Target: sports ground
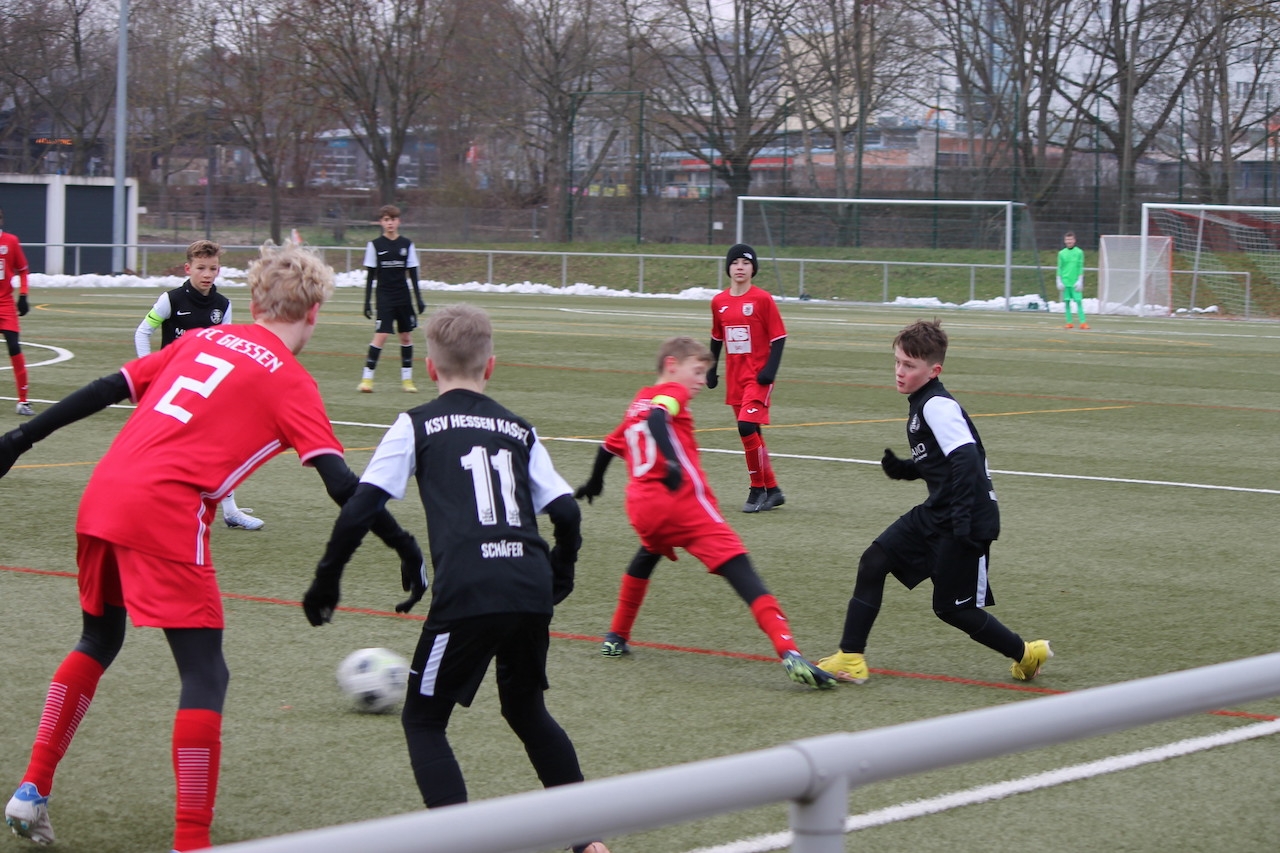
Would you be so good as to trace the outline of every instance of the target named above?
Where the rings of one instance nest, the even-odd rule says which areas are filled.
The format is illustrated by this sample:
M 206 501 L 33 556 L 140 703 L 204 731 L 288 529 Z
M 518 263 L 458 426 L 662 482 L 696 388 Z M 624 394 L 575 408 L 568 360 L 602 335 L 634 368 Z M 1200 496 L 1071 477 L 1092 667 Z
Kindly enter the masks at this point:
M 1034 683 L 1012 682 L 1006 662 L 935 619 L 926 592 L 890 587 L 868 651 L 870 682 L 817 693 L 789 682 L 738 597 L 689 557 L 660 565 L 625 659 L 598 655 L 621 573 L 636 546 L 622 507 L 623 471 L 611 470 L 603 497 L 585 505 L 577 591 L 556 611 L 548 704 L 576 742 L 587 777 L 596 778 L 768 747 L 829 732 L 862 730 L 1278 651 L 1275 521 L 1279 516 L 1280 325 L 1199 319 L 1091 319 L 1090 331 L 1064 330 L 1059 315 L 941 310 L 953 343 L 942 378 L 982 431 L 1001 505 L 1003 532 L 992 553 L 993 612 L 1025 637 L 1048 637 L 1058 655 Z M 236 495 L 268 523 L 260 533 L 215 529 L 212 545 L 228 610 L 226 650 L 232 674 L 214 840 L 222 843 L 396 814 L 420 808 L 396 717 L 350 714 L 332 679 L 335 666 L 353 648 L 383 645 L 409 655 L 423 614 L 395 615 L 399 575 L 389 550 L 367 541 L 343 580 L 344 608 L 326 628 L 309 628 L 298 605 L 336 513 L 317 476 L 288 453 L 265 465 Z M 1280 698 L 869 787 L 851 794 L 849 851 L 1267 851 L 1277 850 Z M 890 342 L 898 329 L 932 310 L 787 301 L 781 308 L 790 331 L 767 438 L 788 503 L 769 514 L 738 514 L 747 483 L 734 422 L 718 391 L 705 391 L 694 405 L 706 472 L 761 575 L 787 611 L 802 649 L 813 658 L 834 652 L 859 553 L 883 527 L 925 495 L 922 483 L 889 482 L 876 464 L 886 446 L 905 453 L 905 400 L 893 390 Z M 486 307 L 495 319 L 498 367 L 489 392 L 536 425 L 562 474 L 574 485 L 587 477 L 598 440 L 616 424 L 635 390 L 651 379 L 658 342 L 674 333 L 707 337 L 707 302 L 542 295 L 427 292 L 428 305 L 464 299 Z M 18 784 L 50 675 L 79 632 L 74 576 L 75 503 L 92 468 L 129 412 L 122 407 L 63 430 L 28 453 L 0 484 L 0 645 L 6 672 L 0 699 L 0 781 Z M 161 633 L 136 629 L 106 678 L 60 770 L 50 808 L 62 851 L 167 850 L 173 806 L 168 737 L 178 685 Z M 158 293 L 144 288 L 34 288 L 23 335 L 37 410 L 132 357 L 132 332 Z M 351 464 L 359 472 L 386 426 L 416 399 L 402 393 L 385 358 L 374 395 L 355 393 L 369 333 L 358 289 L 339 289 L 302 360 L 316 377 Z M 471 709 L 457 711 L 449 732 L 475 800 L 537 788 L 517 740 L 505 729 L 490 682 Z M 785 844 L 785 804 L 609 840 L 614 853 L 770 850 Z M 390 509 L 422 539 L 426 535 L 415 497 Z M 0 370 L 0 419 L 15 423 L 8 372 Z M 248 318 L 246 289 L 230 288 L 239 318 Z M 32 849 L 29 843 L 4 835 L 0 851 Z M 429 392 L 419 349 L 418 402 Z

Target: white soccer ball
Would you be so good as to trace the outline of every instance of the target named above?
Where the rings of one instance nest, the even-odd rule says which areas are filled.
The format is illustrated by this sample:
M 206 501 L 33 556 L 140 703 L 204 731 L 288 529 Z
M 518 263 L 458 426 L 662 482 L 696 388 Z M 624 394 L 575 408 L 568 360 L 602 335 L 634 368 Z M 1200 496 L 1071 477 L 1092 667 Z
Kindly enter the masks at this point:
M 353 652 L 342 661 L 337 670 L 337 680 L 341 689 L 353 702 L 355 710 L 366 713 L 380 713 L 388 710 L 401 701 L 405 694 L 409 671 L 409 666 L 404 658 L 385 648 L 365 648 Z

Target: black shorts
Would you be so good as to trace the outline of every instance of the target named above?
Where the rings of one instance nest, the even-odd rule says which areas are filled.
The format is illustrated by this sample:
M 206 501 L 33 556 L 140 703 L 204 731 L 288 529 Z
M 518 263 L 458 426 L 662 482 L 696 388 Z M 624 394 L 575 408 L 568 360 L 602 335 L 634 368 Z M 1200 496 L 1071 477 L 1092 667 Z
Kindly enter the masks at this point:
M 933 609 L 937 612 L 995 605 L 995 599 L 988 580 L 990 542 L 977 549 L 962 545 L 940 528 L 922 507 L 917 506 L 891 524 L 875 541 L 889 558 L 891 574 L 909 589 L 913 589 L 926 579 L 931 579 L 934 588 Z
M 403 305 L 387 308 L 379 306 L 376 315 L 375 333 L 390 334 L 394 331 L 404 334 L 412 331 L 418 327 L 418 317 L 412 306 Z
M 436 696 L 469 707 L 492 661 L 496 658 L 497 681 L 502 691 L 529 692 L 547 690 L 546 665 L 549 642 L 550 615 L 515 613 L 506 613 L 473 617 L 446 623 L 428 623 L 424 626 L 411 666 L 408 688 L 409 695 Z

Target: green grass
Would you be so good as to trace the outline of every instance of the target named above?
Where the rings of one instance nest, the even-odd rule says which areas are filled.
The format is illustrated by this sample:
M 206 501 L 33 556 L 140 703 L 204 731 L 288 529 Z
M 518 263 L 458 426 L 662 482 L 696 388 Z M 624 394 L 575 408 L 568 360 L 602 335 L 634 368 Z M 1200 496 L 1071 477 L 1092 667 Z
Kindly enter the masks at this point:
M 1092 331 L 1067 333 L 1055 314 L 943 313 L 953 343 L 943 379 L 974 417 L 989 453 L 1002 508 L 1003 534 L 993 551 L 994 614 L 1024 635 L 1049 637 L 1058 654 L 1037 685 L 1071 691 L 1276 651 L 1274 520 L 1277 512 L 1280 328 L 1273 324 L 1095 318 Z M 688 556 L 660 566 L 633 639 L 689 648 L 689 652 L 638 647 L 630 659 L 604 660 L 594 640 L 608 624 L 620 575 L 636 545 L 622 508 L 623 472 L 614 465 L 602 497 L 586 507 L 577 591 L 556 611 L 548 703 L 575 741 L 589 779 L 1034 698 L 1009 689 L 1008 663 L 932 617 L 927 590 L 890 587 L 868 651 L 872 669 L 969 679 L 973 684 L 875 674 L 866 685 L 819 693 L 792 686 L 774 661 L 723 657 L 719 651 L 769 657 L 769 645 L 731 590 Z M 330 627 L 310 629 L 297 606 L 337 513 L 314 474 L 289 454 L 271 461 L 236 493 L 268 522 L 260 533 L 216 529 L 212 544 L 229 613 L 226 649 L 232 673 L 214 840 L 222 843 L 419 809 L 397 718 L 346 713 L 332 671 L 350 649 L 376 645 L 411 653 L 420 623 L 389 613 L 401 596 L 393 555 L 373 541 L 361 547 L 344 581 L 344 605 L 372 612 L 340 612 Z M 809 303 L 783 305 L 790 333 L 768 439 L 788 503 L 760 517 L 735 512 L 747 489 L 736 429 L 718 391 L 707 392 L 694 404 L 708 475 L 761 574 L 787 610 L 802 648 L 814 658 L 834 650 L 859 553 L 884 526 L 924 496 L 922 484 L 889 482 L 874 463 L 887 445 L 904 452 L 904 400 L 892 388 L 891 336 L 922 312 Z M 862 851 L 1221 851 L 1271 853 L 1279 836 L 1280 743 L 1273 737 L 852 834 L 846 849 Z M 575 485 L 587 476 L 598 439 L 617 422 L 635 389 L 650 380 L 657 344 L 671 334 L 707 335 L 707 303 L 475 294 L 427 294 L 430 305 L 464 298 L 489 308 L 496 324 L 498 367 L 489 392 L 536 424 L 563 475 Z M 7 670 L 0 702 L 0 781 L 19 782 L 49 677 L 78 634 L 73 532 L 78 494 L 128 411 L 110 410 L 58 433 L 32 450 L 0 485 L 0 650 Z M 167 740 L 178 684 L 160 632 L 133 629 L 59 771 L 52 809 L 61 851 L 102 853 L 168 849 L 173 804 Z M 74 359 L 31 369 L 34 399 L 55 400 L 131 357 L 133 328 L 156 297 L 148 290 L 35 289 L 23 332 L 29 363 L 45 360 L 42 344 L 68 348 Z M 358 291 L 344 288 L 325 309 L 304 361 L 316 377 L 353 467 L 359 471 L 394 415 L 416 400 L 398 391 L 393 360 L 384 360 L 373 396 L 354 392 L 369 335 Z M 1248 725 L 1254 719 L 1208 714 L 871 786 L 850 795 L 852 814 Z M 535 789 L 537 781 L 498 713 L 491 680 L 471 709 L 457 711 L 449 732 L 475 800 Z M 614 853 L 672 853 L 786 828 L 782 804 L 610 840 Z M 414 497 L 391 508 L 401 521 L 425 538 L 421 506 Z M 1232 711 L 1280 716 L 1277 698 Z M 0 853 L 31 848 L 6 834 Z M 246 291 L 229 293 L 247 317 Z

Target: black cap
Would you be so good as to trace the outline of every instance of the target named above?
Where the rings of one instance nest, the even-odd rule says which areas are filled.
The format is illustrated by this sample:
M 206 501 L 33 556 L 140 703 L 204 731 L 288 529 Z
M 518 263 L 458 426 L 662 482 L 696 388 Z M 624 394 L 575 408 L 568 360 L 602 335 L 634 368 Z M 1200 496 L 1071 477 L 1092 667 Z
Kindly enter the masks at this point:
M 744 258 L 750 261 L 752 266 L 752 273 L 753 277 L 758 271 L 758 262 L 755 250 L 750 246 L 746 244 L 736 244 L 729 249 L 726 255 L 725 266 L 726 274 L 728 274 L 731 263 L 738 258 Z

